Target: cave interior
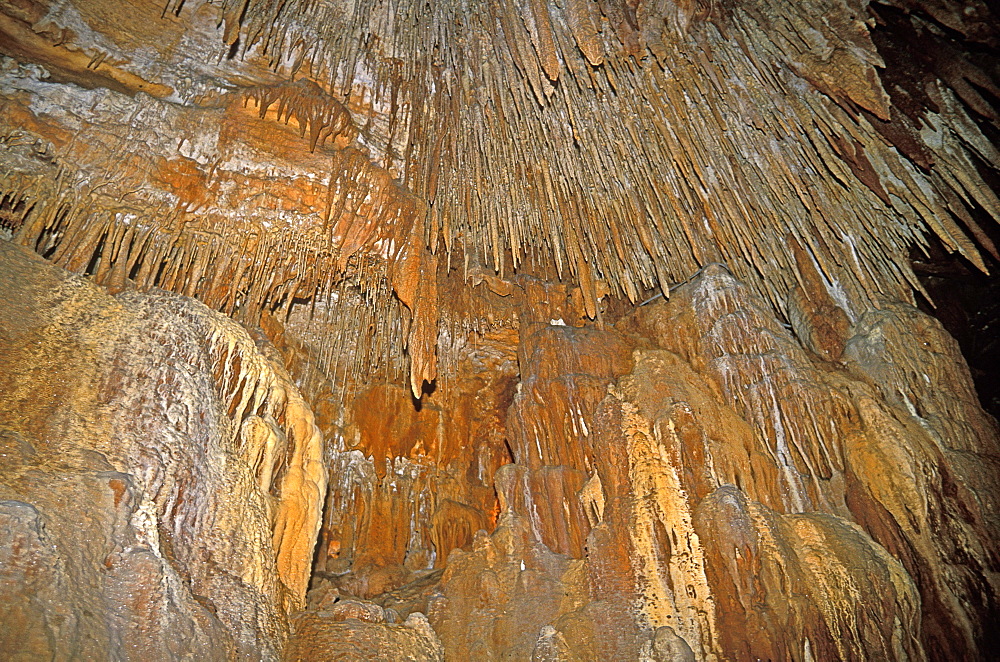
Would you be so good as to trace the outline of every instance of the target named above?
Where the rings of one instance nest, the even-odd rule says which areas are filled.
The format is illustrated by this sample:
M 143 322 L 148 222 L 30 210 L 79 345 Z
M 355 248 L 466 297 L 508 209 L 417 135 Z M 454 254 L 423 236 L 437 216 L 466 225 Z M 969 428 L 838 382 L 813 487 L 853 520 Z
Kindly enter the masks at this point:
M 9 660 L 647 660 L 976 660 L 1000 652 L 1000 186 L 1000 12 L 983 0 L 0 0 L 0 657 Z

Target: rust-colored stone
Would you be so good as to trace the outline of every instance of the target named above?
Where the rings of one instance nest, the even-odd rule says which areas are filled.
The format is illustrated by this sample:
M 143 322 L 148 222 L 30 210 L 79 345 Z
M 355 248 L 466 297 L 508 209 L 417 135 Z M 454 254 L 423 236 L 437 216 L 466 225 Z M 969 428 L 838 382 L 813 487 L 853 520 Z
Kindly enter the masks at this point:
M 923 250 L 922 274 L 946 252 L 985 272 L 994 268 L 998 170 L 994 11 L 980 0 L 653 2 L 578 0 L 353 3 L 307 0 L 9 0 L 0 4 L 0 654 L 17 659 L 374 659 L 674 660 L 977 659 L 1000 647 L 1000 427 L 981 408 L 955 341 L 912 304 L 927 293 L 911 259 Z

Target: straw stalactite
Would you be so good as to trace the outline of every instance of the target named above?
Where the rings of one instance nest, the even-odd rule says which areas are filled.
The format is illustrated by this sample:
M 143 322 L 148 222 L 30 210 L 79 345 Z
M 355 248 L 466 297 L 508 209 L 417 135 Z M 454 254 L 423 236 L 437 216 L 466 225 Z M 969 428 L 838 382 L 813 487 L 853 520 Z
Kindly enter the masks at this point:
M 127 101 L 102 92 L 78 91 L 71 103 L 90 106 L 84 117 L 36 115 L 30 106 L 47 92 L 24 68 L 8 72 L 6 84 L 17 92 L 3 100 L 6 166 L 3 177 L 2 227 L 14 239 L 73 271 L 88 273 L 115 292 L 132 286 L 166 289 L 197 298 L 216 309 L 253 324 L 264 310 L 288 313 L 295 301 L 327 300 L 337 292 L 359 287 L 371 301 L 385 291 L 390 272 L 394 273 L 392 286 L 408 309 L 414 352 L 414 393 L 419 396 L 422 379 L 433 380 L 437 321 L 434 276 L 421 277 L 421 268 L 435 261 L 423 246 L 425 205 L 370 159 L 347 108 L 312 81 L 248 88 L 200 108 L 177 107 L 146 96 Z M 125 132 L 101 125 L 103 111 L 133 118 Z M 392 336 L 381 318 L 375 328 Z M 361 342 L 386 343 L 366 336 Z M 303 165 L 299 157 L 312 153 Z M 206 132 L 209 123 L 220 128 Z
M 219 17 L 230 58 L 253 76 L 230 76 L 230 91 L 179 105 L 139 94 L 131 99 L 100 90 L 78 92 L 76 103 L 131 118 L 125 135 L 102 128 L 85 113 L 59 118 L 32 109 L 47 85 L 25 70 L 7 71 L 3 141 L 8 150 L 2 182 L 4 227 L 58 263 L 121 288 L 128 280 L 197 296 L 215 308 L 254 319 L 261 309 L 288 311 L 295 302 L 322 299 L 346 282 L 371 293 L 389 285 L 413 319 L 408 333 L 412 390 L 433 377 L 435 310 L 435 270 L 490 270 L 502 280 L 514 272 L 579 284 L 588 316 L 596 318 L 607 295 L 639 301 L 669 289 L 710 263 L 722 263 L 785 315 L 786 294 L 803 280 L 792 252 L 772 248 L 797 243 L 850 316 L 888 296 L 909 301 L 920 286 L 907 261 L 912 248 L 926 250 L 931 236 L 983 269 L 979 251 L 996 252 L 981 219 L 1000 216 L 1000 202 L 980 173 L 1000 166 L 1000 156 L 976 121 L 996 122 L 988 76 L 957 52 L 948 51 L 931 19 L 984 41 L 978 13 L 906 18 L 892 6 L 856 0 L 832 2 L 652 3 L 528 0 L 503 3 L 318 3 L 311 0 L 223 0 Z M 890 32 L 946 53 L 946 67 L 917 59 L 905 80 L 893 78 L 880 45 Z M 223 127 L 216 135 L 203 129 L 215 121 Z
M 880 72 L 885 63 L 871 36 L 882 16 L 860 0 L 824 4 L 747 2 L 734 5 L 696 2 L 651 4 L 528 1 L 462 9 L 444 3 L 424 12 L 420 3 L 396 2 L 390 15 L 362 0 L 347 13 L 309 2 L 250 1 L 246 8 L 247 48 L 262 42 L 277 60 L 309 61 L 312 72 L 346 93 L 362 65 L 387 87 L 399 108 L 409 108 L 409 149 L 403 155 L 390 144 L 380 145 L 416 195 L 434 201 L 428 235 L 465 250 L 501 274 L 513 268 L 581 282 L 606 281 L 612 292 L 634 300 L 651 287 L 666 290 L 712 260 L 725 263 L 782 310 L 784 293 L 799 280 L 794 259 L 765 249 L 791 234 L 814 254 L 825 275 L 855 301 L 872 301 L 884 294 L 907 298 L 917 282 L 906 260 L 910 246 L 925 246 L 928 233 L 979 265 L 978 248 L 990 249 L 986 235 L 971 221 L 970 208 L 998 216 L 1000 204 L 976 172 L 974 160 L 1000 164 L 959 100 L 968 84 L 930 75 L 925 86 L 933 100 L 918 111 L 923 132 L 910 131 L 893 115 Z M 971 63 L 962 60 L 969 80 L 987 80 Z M 391 76 L 382 52 L 395 53 Z M 367 32 L 380 35 L 377 41 L 353 38 Z M 969 20 L 962 28 L 975 35 L 977 22 Z M 588 310 L 597 310 L 590 293 Z

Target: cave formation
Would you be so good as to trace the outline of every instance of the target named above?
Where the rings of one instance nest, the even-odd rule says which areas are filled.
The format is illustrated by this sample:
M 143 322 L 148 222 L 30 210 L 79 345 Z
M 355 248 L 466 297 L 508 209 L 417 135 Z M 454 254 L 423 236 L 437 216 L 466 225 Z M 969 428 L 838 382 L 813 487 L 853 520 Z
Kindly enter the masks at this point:
M 1000 15 L 984 0 L 467 0 L 0 0 L 0 657 L 6 660 L 963 660 L 986 659 L 1000 650 L 1000 447 L 998 365 L 1000 198 Z

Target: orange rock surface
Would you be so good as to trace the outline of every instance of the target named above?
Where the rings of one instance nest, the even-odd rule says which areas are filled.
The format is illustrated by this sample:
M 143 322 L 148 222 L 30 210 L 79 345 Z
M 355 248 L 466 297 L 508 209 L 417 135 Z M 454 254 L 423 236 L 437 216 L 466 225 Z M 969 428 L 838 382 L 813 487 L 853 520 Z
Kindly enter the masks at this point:
M 983 1 L 857 0 L 632 1 L 204 0 L 11 0 L 0 4 L 0 659 L 271 660 L 898 660 L 981 659 L 1000 648 L 1000 425 L 981 405 L 963 355 L 991 357 L 989 302 L 943 301 L 955 270 L 985 293 L 996 289 L 999 149 L 996 11 Z M 986 347 L 954 339 L 931 313 L 979 325 Z
M 114 296 L 6 242 L 0 242 L 0 282 L 6 294 L 0 340 L 0 374 L 5 404 L 0 415 L 4 446 L 0 488 L 6 525 L 3 534 L 4 617 L 0 626 L 0 644 L 9 657 L 181 657 L 202 654 L 221 659 L 237 655 L 273 657 L 281 652 L 287 632 L 287 613 L 303 606 L 327 476 L 321 463 L 322 441 L 311 412 L 285 374 L 236 323 L 196 302 L 176 295 L 125 293 Z

